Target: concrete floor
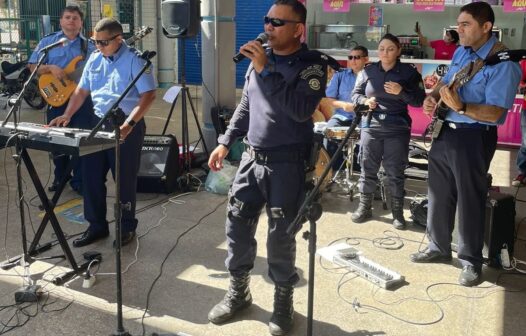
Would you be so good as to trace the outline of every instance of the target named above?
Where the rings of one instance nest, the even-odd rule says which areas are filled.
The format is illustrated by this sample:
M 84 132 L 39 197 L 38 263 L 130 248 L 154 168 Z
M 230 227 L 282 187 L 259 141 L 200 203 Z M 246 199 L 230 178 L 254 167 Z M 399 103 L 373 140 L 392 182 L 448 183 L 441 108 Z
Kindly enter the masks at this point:
M 456 258 L 451 265 L 414 265 L 408 257 L 426 244 L 422 227 L 410 225 L 407 231 L 392 230 L 390 211 L 382 209 L 380 201 L 374 202 L 374 219 L 364 224 L 353 224 L 349 215 L 357 206 L 357 201 L 350 202 L 348 196 L 335 188 L 322 196 L 323 215 L 317 224 L 317 248 L 324 247 L 338 240 L 352 244 L 372 260 L 405 276 L 405 282 L 392 290 L 384 290 L 361 278 L 317 257 L 315 262 L 313 336 L 368 335 L 523 335 L 526 328 L 524 278 L 485 266 L 482 285 L 474 288 L 465 288 L 458 285 L 459 264 Z M 165 334 L 231 336 L 268 335 L 268 323 L 272 310 L 273 286 L 267 275 L 265 242 L 266 218 L 262 217 L 256 236 L 260 243 L 251 285 L 254 304 L 231 323 L 217 327 L 207 321 L 207 311 L 223 297 L 229 281 L 224 267 L 225 249 L 224 222 L 226 197 L 201 191 L 183 196 L 158 194 L 138 194 L 139 240 L 123 248 L 124 328 L 133 335 Z M 49 280 L 68 269 L 66 261 L 35 261 L 29 268 L 30 277 L 43 287 L 45 300 L 27 307 L 5 307 L 14 304 L 14 293 L 22 284 L 23 267 L 0 272 L 0 322 L 6 325 L 22 324 L 27 318 L 22 312 L 33 315 L 24 325 L 9 332 L 13 335 L 124 335 L 117 329 L 115 295 L 115 256 L 112 248 L 113 234 L 108 238 L 85 248 L 71 249 L 79 262 L 84 251 L 97 251 L 104 255 L 93 288 L 82 288 L 83 279 L 76 279 L 63 286 L 54 286 Z M 16 173 L 10 149 L 2 151 L 3 175 L 0 179 L 0 229 L 4 237 L 0 250 L 4 252 L 2 259 L 21 253 L 20 218 L 16 200 Z M 298 236 L 297 265 L 301 279 L 295 291 L 295 326 L 290 335 L 307 335 L 308 243 L 301 238 L 306 226 Z M 522 200 L 526 200 L 526 189 L 509 188 L 514 172 L 516 149 L 499 148 L 491 167 L 494 185 Z M 81 199 L 67 186 L 60 200 L 59 222 L 64 232 L 71 236 L 83 231 L 86 225 L 73 222 L 75 215 L 81 212 Z M 25 213 L 29 241 L 41 220 L 36 193 L 23 167 L 26 199 Z M 147 118 L 148 134 L 160 134 L 170 106 L 161 100 L 162 91 Z M 517 239 L 515 243 L 516 257 L 526 260 L 526 227 L 522 225 L 526 212 L 523 201 L 517 201 L 516 206 Z M 43 184 L 50 181 L 52 165 L 46 152 L 29 151 Z M 408 180 L 405 213 L 409 218 L 409 204 L 416 195 L 426 195 L 425 182 Z M 43 123 L 45 113 L 24 108 L 21 120 Z M 169 132 L 179 135 L 180 106 L 169 126 Z M 113 182 L 109 182 L 108 219 L 112 219 Z M 46 242 L 55 239 L 52 230 L 48 226 L 41 241 Z M 60 246 L 56 246 L 41 256 L 61 254 Z M 196 140 L 196 128 L 190 124 L 191 139 Z M 10 319 L 17 311 L 19 320 Z M 376 243 L 383 238 L 383 248 Z M 0 333 L 7 330 L 0 325 Z

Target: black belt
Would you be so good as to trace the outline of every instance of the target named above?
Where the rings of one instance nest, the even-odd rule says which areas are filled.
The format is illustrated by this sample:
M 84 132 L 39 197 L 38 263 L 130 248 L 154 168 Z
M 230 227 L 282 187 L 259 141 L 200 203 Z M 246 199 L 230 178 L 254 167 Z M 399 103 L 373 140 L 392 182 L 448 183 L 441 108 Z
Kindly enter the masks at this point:
M 488 131 L 497 127 L 494 125 L 490 125 L 478 123 L 460 123 L 456 122 L 446 121 L 446 123 L 445 123 L 449 128 L 454 129 L 477 129 L 484 130 Z
M 297 162 L 301 162 L 305 160 L 305 152 L 298 150 L 292 151 L 273 151 L 257 150 L 249 146 L 246 151 L 250 156 L 250 158 L 255 160 L 260 163 L 283 163 L 288 162 L 292 163 Z

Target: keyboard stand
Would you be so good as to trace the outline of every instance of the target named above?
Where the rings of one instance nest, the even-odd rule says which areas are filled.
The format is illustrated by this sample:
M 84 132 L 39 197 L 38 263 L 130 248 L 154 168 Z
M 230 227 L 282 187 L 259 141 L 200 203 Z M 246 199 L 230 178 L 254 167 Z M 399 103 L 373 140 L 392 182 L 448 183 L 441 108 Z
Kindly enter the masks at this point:
M 59 198 L 67 182 L 67 177 L 70 173 L 78 160 L 78 156 L 72 156 L 73 158 L 69 163 L 67 167 L 65 176 L 58 186 L 51 200 L 49 199 L 39 178 L 32 161 L 26 148 L 22 148 L 20 155 L 24 163 L 35 188 L 42 204 L 45 214 L 35 234 L 35 236 L 28 250 L 28 255 L 32 257 L 52 247 L 51 244 L 46 244 L 42 247 L 37 247 L 49 221 L 51 225 L 64 254 L 65 255 L 48 257 L 42 259 L 64 258 L 68 260 L 73 270 L 53 280 L 54 285 L 61 285 L 75 275 L 83 273 L 89 265 L 89 261 L 79 266 L 74 257 L 59 223 L 54 211 Z M 2 269 L 6 270 L 16 266 L 18 261 L 23 257 L 19 256 L 10 259 L 0 266 Z

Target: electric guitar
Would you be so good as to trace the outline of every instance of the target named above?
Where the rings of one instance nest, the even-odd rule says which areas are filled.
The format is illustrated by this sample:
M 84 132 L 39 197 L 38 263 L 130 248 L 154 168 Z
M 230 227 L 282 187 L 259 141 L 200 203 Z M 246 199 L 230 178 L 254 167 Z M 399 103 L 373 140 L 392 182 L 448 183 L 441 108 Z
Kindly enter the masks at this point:
M 440 135 L 447 113 L 450 109 L 447 105 L 443 103 L 442 98 L 440 98 L 435 108 L 431 123 L 427 126 L 425 135 L 431 133 L 431 139 L 434 140 Z M 472 61 L 455 74 L 447 86 L 448 89 L 457 90 L 471 80 L 472 77 L 481 69 L 482 65 L 477 61 Z
M 48 104 L 54 107 L 62 106 L 70 97 L 76 88 L 82 74 L 84 66 L 77 67 L 78 63 L 83 60 L 84 56 L 77 56 L 63 69 L 67 77 L 60 80 L 52 75 L 51 73 L 47 73 L 40 76 L 38 84 L 41 95 Z M 145 36 L 150 33 L 153 29 L 152 27 L 144 27 L 131 37 L 126 40 L 126 45 L 131 45 Z

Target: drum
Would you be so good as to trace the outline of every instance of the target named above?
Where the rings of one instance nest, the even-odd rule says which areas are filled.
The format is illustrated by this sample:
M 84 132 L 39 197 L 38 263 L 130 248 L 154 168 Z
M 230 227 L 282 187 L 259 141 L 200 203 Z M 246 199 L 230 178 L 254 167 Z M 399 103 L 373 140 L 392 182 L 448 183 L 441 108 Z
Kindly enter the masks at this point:
M 344 139 L 349 127 L 341 126 L 343 127 L 327 127 L 325 131 L 325 137 L 330 140 L 336 141 L 340 141 Z M 359 139 L 360 129 L 356 128 L 353 132 L 350 137 L 351 140 L 355 140 Z
M 331 158 L 327 151 L 324 148 L 320 148 L 318 158 L 315 165 L 314 174 L 313 178 L 315 183 L 319 183 L 318 182 L 321 176 L 326 167 L 329 163 Z M 322 183 L 319 190 L 324 191 L 331 180 L 333 176 L 333 172 L 331 168 L 326 177 Z
M 315 122 L 314 125 L 314 129 L 313 129 L 315 133 L 321 134 L 325 134 L 325 133 L 327 126 L 327 122 Z

